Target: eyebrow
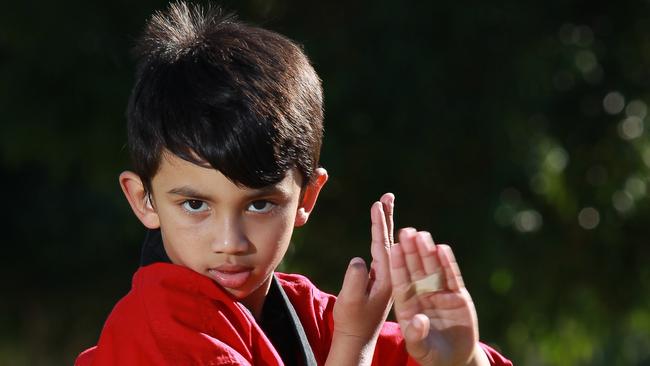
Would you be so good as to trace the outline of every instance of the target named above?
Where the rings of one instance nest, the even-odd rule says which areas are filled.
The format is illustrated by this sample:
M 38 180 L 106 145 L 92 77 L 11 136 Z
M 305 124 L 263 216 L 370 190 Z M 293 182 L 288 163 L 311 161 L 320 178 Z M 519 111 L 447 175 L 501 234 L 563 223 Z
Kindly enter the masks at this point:
M 279 186 L 275 185 L 271 185 L 256 189 L 248 189 L 249 193 L 247 193 L 248 199 L 270 195 L 280 195 L 283 197 L 289 197 L 289 192 L 285 189 L 284 189 Z M 205 201 L 213 201 L 210 196 L 204 194 L 200 192 L 189 186 L 183 186 L 171 189 L 166 193 L 174 195 L 189 197 Z
M 202 200 L 209 200 L 209 197 L 196 190 L 191 187 L 187 186 L 183 186 L 181 187 L 173 188 L 166 193 L 170 194 L 195 198 Z

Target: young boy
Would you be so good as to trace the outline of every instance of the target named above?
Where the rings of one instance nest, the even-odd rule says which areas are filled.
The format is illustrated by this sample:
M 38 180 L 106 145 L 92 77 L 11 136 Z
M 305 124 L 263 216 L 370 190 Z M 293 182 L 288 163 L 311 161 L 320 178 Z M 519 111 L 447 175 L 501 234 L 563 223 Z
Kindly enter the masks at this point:
M 104 326 L 97 346 L 79 355 L 76 365 L 456 365 L 510 365 L 497 352 L 479 343 L 475 311 L 448 246 L 436 246 L 428 233 L 406 228 L 400 232 L 400 245 L 392 240 L 393 195 L 387 193 L 371 207 L 371 271 L 359 257 L 350 262 L 338 299 L 315 288 L 305 277 L 274 272 L 288 248 L 293 228 L 306 224 L 328 173 L 318 166 L 322 134 L 322 93 L 320 80 L 300 48 L 281 35 L 222 16 L 220 10 L 177 3 L 152 17 L 137 47 L 140 61 L 128 109 L 128 141 L 135 172 L 123 172 L 118 180 L 134 213 L 149 231 L 143 250 L 143 264 L 134 276 L 132 289 L 114 308 Z M 398 324 L 385 321 L 393 298 Z

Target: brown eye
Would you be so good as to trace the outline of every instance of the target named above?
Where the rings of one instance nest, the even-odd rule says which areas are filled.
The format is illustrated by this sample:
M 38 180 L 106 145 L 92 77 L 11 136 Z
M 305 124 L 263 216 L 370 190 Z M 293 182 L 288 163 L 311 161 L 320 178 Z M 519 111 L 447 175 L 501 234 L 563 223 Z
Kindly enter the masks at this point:
M 202 212 L 207 210 L 208 208 L 207 204 L 203 201 L 199 200 L 188 200 L 184 202 L 183 203 L 183 208 L 189 212 Z
M 248 207 L 248 210 L 252 212 L 259 213 L 265 213 L 270 211 L 275 205 L 272 203 L 268 201 L 262 200 L 252 202 Z

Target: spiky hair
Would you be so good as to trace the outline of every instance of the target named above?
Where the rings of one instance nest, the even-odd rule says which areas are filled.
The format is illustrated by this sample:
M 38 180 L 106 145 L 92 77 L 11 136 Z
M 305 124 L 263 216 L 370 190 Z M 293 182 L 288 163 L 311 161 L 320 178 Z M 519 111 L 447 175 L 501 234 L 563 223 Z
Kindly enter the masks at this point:
M 176 60 L 183 55 L 196 49 L 210 32 L 227 25 L 236 25 L 236 16 L 232 14 L 225 14 L 221 8 L 208 4 L 206 10 L 200 6 L 188 6 L 184 1 L 170 4 L 166 13 L 158 11 L 153 14 L 147 26 L 146 32 L 139 43 L 139 51 L 143 54 L 155 55 L 166 58 L 171 61 Z

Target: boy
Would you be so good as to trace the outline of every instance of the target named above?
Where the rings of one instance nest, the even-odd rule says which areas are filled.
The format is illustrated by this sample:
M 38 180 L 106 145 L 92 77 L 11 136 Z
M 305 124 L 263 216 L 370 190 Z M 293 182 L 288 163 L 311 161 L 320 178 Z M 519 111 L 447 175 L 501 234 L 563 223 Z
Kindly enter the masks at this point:
M 510 364 L 489 347 L 479 344 L 475 311 L 448 246 L 435 246 L 428 233 L 403 229 L 398 246 L 392 240 L 393 195 L 387 194 L 371 206 L 372 261 L 370 273 L 360 258 L 351 260 L 338 299 L 319 291 L 304 276 L 274 273 L 288 246 L 293 228 L 305 224 L 327 179 L 327 172 L 318 166 L 322 134 L 322 92 L 319 78 L 298 46 L 276 33 L 243 24 L 214 10 L 179 3 L 171 5 L 167 13 L 153 15 L 138 46 L 140 61 L 128 109 L 128 143 L 136 172 L 122 172 L 119 183 L 135 215 L 150 230 L 143 249 L 143 266 L 134 274 L 132 290 L 116 305 L 105 324 L 97 346 L 79 355 L 77 365 L 380 365 L 467 365 Z M 391 294 L 395 297 L 395 312 L 400 325 L 384 321 L 390 308 Z

